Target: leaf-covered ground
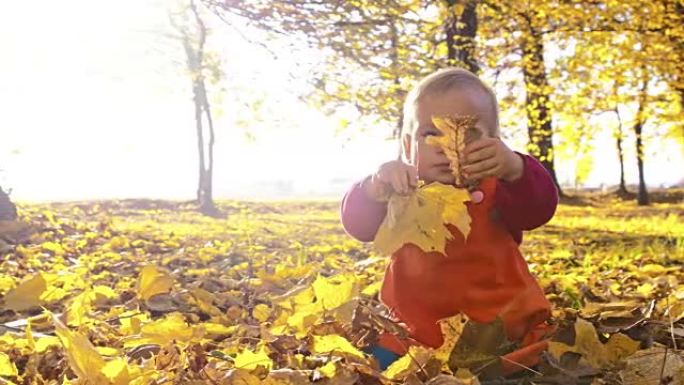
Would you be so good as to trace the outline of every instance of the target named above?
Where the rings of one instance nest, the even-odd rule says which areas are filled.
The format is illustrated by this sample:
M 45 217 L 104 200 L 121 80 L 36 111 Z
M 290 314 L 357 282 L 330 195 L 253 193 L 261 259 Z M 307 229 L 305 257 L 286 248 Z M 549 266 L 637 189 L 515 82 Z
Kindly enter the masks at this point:
M 386 260 L 347 236 L 340 227 L 337 202 L 263 203 L 226 202 L 218 204 L 226 219 L 204 217 L 185 204 L 154 201 L 113 202 L 19 206 L 24 224 L 0 222 L 0 384 L 343 384 L 477 384 L 470 371 L 449 372 L 446 360 L 463 327 L 459 319 L 446 320 L 442 326 L 450 338 L 440 350 L 415 349 L 383 373 L 359 350 L 380 331 L 392 331 L 395 326 L 385 318 L 376 296 Z M 661 203 L 645 208 L 618 201 L 605 201 L 592 205 L 562 205 L 551 224 L 527 234 L 522 250 L 553 304 L 559 332 L 542 364 L 525 370 L 515 378 L 488 378 L 482 384 L 684 384 L 684 203 Z

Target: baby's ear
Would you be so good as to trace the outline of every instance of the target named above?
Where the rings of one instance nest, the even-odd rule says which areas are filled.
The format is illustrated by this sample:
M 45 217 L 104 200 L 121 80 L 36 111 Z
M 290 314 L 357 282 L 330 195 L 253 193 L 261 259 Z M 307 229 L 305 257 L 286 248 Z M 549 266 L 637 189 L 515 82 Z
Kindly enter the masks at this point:
M 411 154 L 412 148 L 412 136 L 408 134 L 404 134 L 401 139 L 402 141 L 402 154 L 404 158 L 404 160 L 410 163 L 412 162 L 412 158 Z

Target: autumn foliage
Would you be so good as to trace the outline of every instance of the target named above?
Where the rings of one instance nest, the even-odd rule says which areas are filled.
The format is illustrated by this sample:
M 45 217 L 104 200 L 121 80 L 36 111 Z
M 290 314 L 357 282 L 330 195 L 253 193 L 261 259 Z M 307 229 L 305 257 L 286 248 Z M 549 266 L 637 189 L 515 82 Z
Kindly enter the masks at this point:
M 267 204 L 223 203 L 221 209 L 232 214 L 225 220 L 208 218 L 178 204 L 159 202 L 117 203 L 20 206 L 20 214 L 32 229 L 17 228 L 12 243 L 1 244 L 0 381 L 10 384 L 389 384 L 394 382 L 444 384 L 477 383 L 473 373 L 449 367 L 449 356 L 464 330 L 462 317 L 444 320 L 445 344 L 438 350 L 415 348 L 383 373 L 362 349 L 380 332 L 401 332 L 387 317 L 376 297 L 386 260 L 369 248 L 349 239 L 338 223 L 336 204 Z M 597 206 L 579 207 L 563 206 L 550 225 L 528 236 L 523 249 L 554 307 L 554 320 L 560 329 L 543 366 L 525 372 L 522 381 L 557 384 L 659 384 L 680 384 L 684 365 L 679 348 L 684 344 L 684 292 L 681 285 L 684 229 L 681 225 L 684 206 L 666 203 L 647 209 L 617 202 L 606 202 Z M 474 355 L 459 355 L 460 359 L 476 359 Z M 496 345 L 496 332 L 488 340 Z

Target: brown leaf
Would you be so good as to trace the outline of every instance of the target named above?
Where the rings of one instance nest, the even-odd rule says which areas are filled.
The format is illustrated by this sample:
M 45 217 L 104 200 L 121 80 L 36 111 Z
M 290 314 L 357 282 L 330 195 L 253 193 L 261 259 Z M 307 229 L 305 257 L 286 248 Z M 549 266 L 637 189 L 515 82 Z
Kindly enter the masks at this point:
M 679 353 L 660 347 L 655 347 L 650 349 L 638 351 L 627 360 L 626 368 L 621 371 L 620 374 L 624 385 L 684 385 L 684 360 Z
M 463 330 L 449 358 L 449 367 L 454 373 L 460 368 L 468 369 L 477 374 L 486 371 L 486 377 L 495 376 L 500 373 L 501 367 L 500 356 L 510 353 L 515 349 L 515 343 L 507 339 L 502 319 L 498 317 L 490 323 L 481 323 L 470 320 L 464 325 Z
M 588 364 L 595 368 L 611 368 L 617 366 L 623 359 L 636 351 L 639 347 L 639 342 L 635 341 L 623 334 L 616 334 L 612 335 L 606 344 L 601 343 L 598 337 L 596 330 L 592 324 L 585 320 L 578 318 L 575 323 L 575 340 L 572 346 L 562 343 L 554 341 L 549 343 L 549 351 L 557 360 L 566 352 L 573 352 L 581 354 Z
M 148 309 L 152 311 L 163 313 L 167 313 L 179 310 L 178 309 L 178 305 L 170 294 L 166 293 L 162 293 L 160 294 L 156 294 L 145 300 L 145 304 Z

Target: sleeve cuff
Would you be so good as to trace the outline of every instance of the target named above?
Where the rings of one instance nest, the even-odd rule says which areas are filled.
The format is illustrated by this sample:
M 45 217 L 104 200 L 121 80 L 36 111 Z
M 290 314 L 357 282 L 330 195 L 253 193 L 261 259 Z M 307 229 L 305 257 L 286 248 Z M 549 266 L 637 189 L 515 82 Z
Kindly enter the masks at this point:
M 504 188 L 512 194 L 518 195 L 519 194 L 524 194 L 529 192 L 532 181 L 532 174 L 530 171 L 531 166 L 530 163 L 530 157 L 522 154 L 518 152 L 514 152 L 523 160 L 523 172 L 520 178 L 516 180 L 511 182 L 500 179 L 498 181 L 500 186 Z

